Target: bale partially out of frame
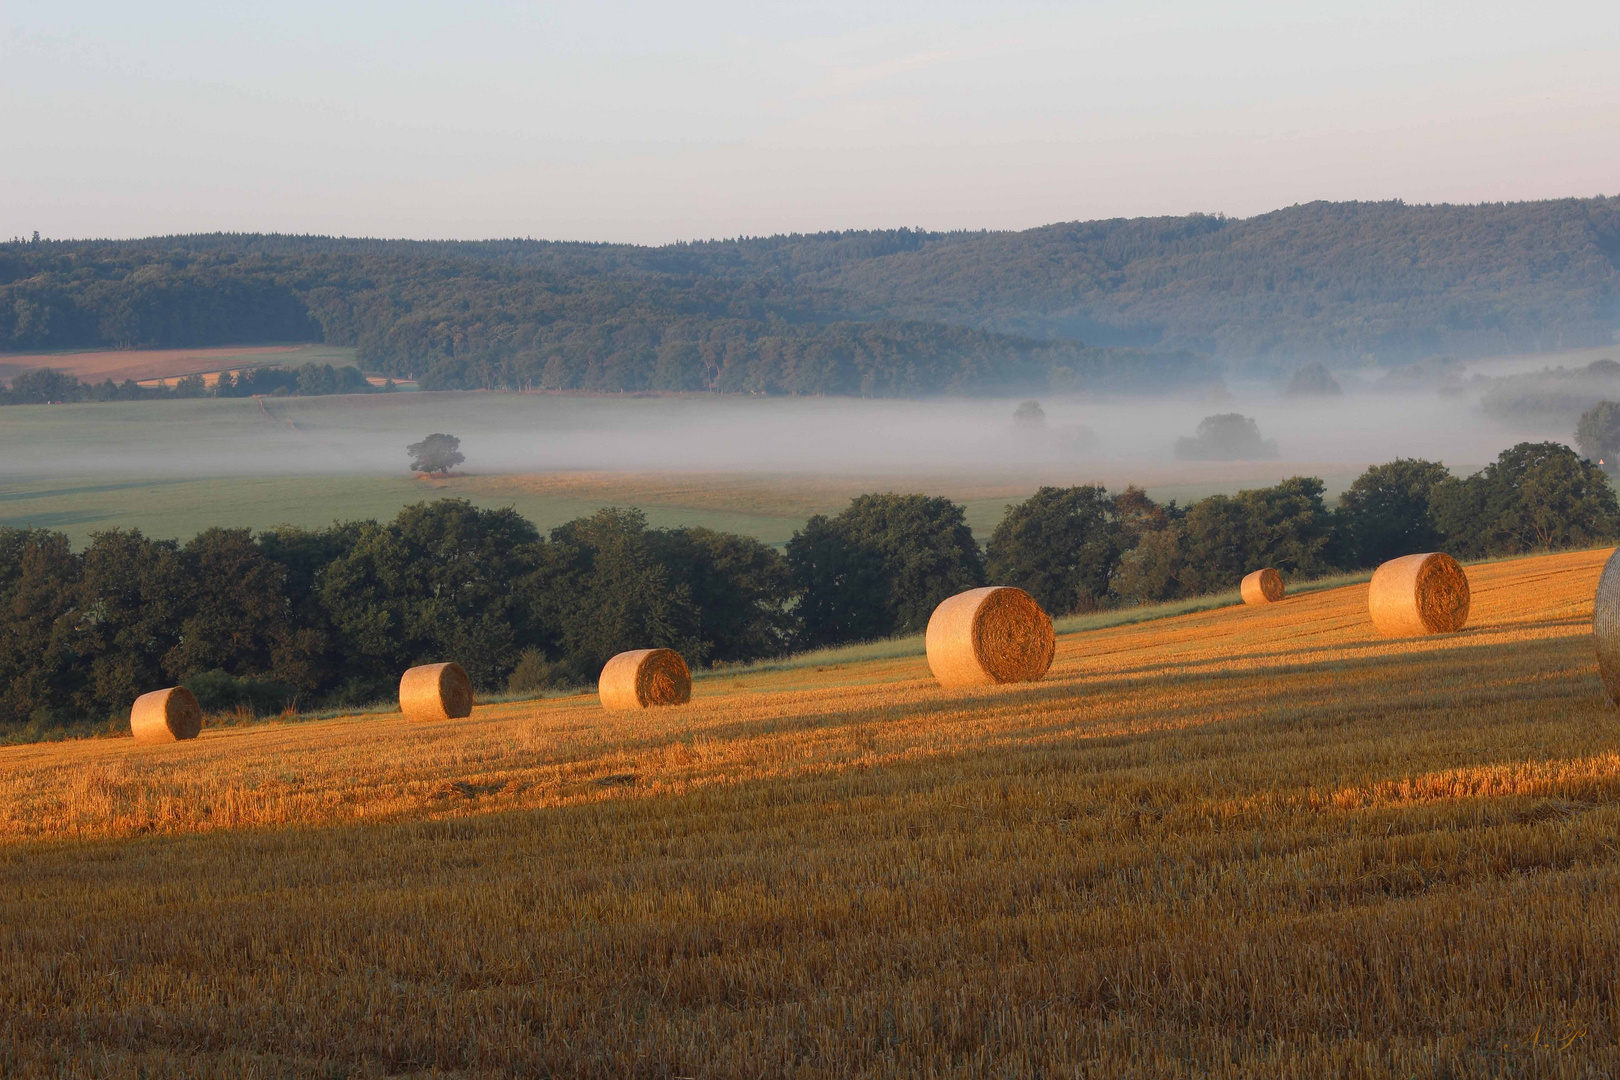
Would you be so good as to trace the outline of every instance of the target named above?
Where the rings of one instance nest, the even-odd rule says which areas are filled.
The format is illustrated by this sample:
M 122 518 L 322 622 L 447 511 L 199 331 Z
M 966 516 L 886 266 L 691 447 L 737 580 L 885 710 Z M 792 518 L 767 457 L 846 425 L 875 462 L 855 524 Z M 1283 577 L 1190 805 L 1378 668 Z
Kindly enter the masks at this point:
M 1051 618 L 1029 594 L 1018 588 L 993 586 L 970 590 L 945 599 L 932 613 L 924 639 L 929 667 L 940 684 L 949 688 L 1038 680 L 1049 670 L 1055 651 L 1055 636 Z
M 1598 584 L 1594 600 L 1594 613 L 1593 628 L 1599 671 L 1610 700 L 1620 703 L 1620 551 L 1616 551 L 1606 563 Z
M 1444 553 L 1420 553 L 1397 558 L 1384 563 L 1374 572 L 1369 591 L 1369 612 L 1376 629 L 1385 636 L 1407 637 L 1460 630 L 1466 623 L 1470 605 L 1470 590 L 1466 574 L 1454 559 Z
M 1252 605 L 1272 603 L 1282 600 L 1285 594 L 1284 584 L 1278 571 L 1272 568 L 1264 568 L 1250 573 L 1242 579 L 1240 587 L 1241 598 L 1246 605 Z
M 409 720 L 438 721 L 470 717 L 473 704 L 473 693 L 469 678 L 458 664 L 449 662 L 416 666 L 407 670 L 401 678 L 399 692 L 401 710 Z
M 602 670 L 598 684 L 601 703 L 608 710 L 631 710 L 659 706 L 680 705 L 689 702 L 691 694 L 691 679 L 688 667 L 679 653 L 666 647 L 621 652 L 610 659 Z
M 199 703 L 191 691 L 182 686 L 153 691 L 139 696 L 132 706 L 130 719 L 132 734 L 138 743 L 171 742 L 196 738 L 200 732 L 202 724 L 202 713 Z

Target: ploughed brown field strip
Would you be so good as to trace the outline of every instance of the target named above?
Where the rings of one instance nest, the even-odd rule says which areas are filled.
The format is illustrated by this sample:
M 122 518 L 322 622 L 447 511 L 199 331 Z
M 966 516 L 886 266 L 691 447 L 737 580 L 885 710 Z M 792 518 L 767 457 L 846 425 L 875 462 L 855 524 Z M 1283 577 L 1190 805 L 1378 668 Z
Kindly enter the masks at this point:
M 219 730 L 161 747 L 111 740 L 0 749 L 0 1074 L 146 1075 L 1013 1076 L 1601 1076 L 1620 1072 L 1620 714 L 1605 704 L 1591 653 L 1591 599 L 1606 551 L 1471 566 L 1473 614 L 1462 633 L 1404 641 L 1374 637 L 1363 585 L 1059 638 L 1051 676 L 1040 684 L 948 692 L 933 685 L 921 656 L 699 678 L 684 709 L 607 714 L 589 697 L 476 708 L 471 720 L 416 725 L 391 716 Z

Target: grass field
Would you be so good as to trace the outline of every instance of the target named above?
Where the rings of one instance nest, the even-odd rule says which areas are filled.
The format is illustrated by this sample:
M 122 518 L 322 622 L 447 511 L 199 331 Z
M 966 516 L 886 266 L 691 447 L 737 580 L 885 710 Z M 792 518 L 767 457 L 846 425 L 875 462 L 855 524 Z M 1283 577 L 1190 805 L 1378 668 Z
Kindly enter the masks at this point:
M 392 715 L 208 730 L 196 742 L 147 748 L 113 738 L 0 750 L 0 1074 L 111 1076 L 1613 1076 L 1619 1068 L 1620 716 L 1604 703 L 1590 644 L 1591 597 L 1606 551 L 1471 566 L 1474 612 L 1464 633 L 1420 640 L 1379 640 L 1365 618 L 1365 584 L 1315 591 L 1267 608 L 1232 607 L 1061 635 L 1051 676 L 1039 684 L 946 693 L 916 655 L 823 654 L 804 666 L 734 670 L 700 679 L 690 707 L 641 715 L 604 714 L 588 696 L 479 707 L 470 721 L 413 726 Z
M 393 517 L 401 507 L 426 498 L 457 495 L 489 508 L 512 506 L 544 530 L 608 505 L 641 507 L 655 526 L 702 525 L 783 544 L 811 513 L 835 513 L 861 492 L 890 490 L 942 494 L 963 502 L 976 536 L 986 539 L 1008 503 L 1022 500 L 1043 484 L 1141 484 L 1158 500 L 1184 500 L 1273 483 L 1295 472 L 1324 477 L 1331 500 L 1365 465 L 1301 462 L 1031 461 L 1014 467 L 999 459 L 931 467 L 901 463 L 879 470 L 815 458 L 815 444 L 839 441 L 814 429 L 825 403 L 743 400 L 687 400 L 519 395 L 413 393 L 301 399 L 207 399 L 6 408 L 0 426 L 0 525 L 59 528 L 81 547 L 97 529 L 137 527 L 152 537 L 187 539 L 209 526 L 324 526 L 336 520 Z M 405 445 L 434 430 L 461 433 L 469 475 L 445 481 L 416 482 L 406 470 Z M 801 441 L 775 450 L 773 460 L 754 461 L 754 437 L 775 424 L 791 427 Z M 923 411 L 912 418 L 925 427 L 933 414 Z

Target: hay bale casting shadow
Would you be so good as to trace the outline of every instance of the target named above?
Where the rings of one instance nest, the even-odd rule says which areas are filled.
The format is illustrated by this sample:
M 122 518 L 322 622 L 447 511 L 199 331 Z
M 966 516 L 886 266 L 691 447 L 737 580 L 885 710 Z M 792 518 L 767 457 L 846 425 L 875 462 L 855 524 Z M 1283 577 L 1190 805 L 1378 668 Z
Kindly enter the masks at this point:
M 1285 594 L 1284 584 L 1279 573 L 1273 568 L 1264 568 L 1250 573 L 1242 579 L 1240 587 L 1241 598 L 1246 605 L 1273 603 L 1282 600 Z
M 469 678 L 458 664 L 451 662 L 412 667 L 405 672 L 401 679 L 399 693 L 401 711 L 410 720 L 437 721 L 469 717 L 473 704 L 473 693 Z
M 604 667 L 599 678 L 599 695 L 603 707 L 610 710 L 630 710 L 650 707 L 685 704 L 690 700 L 691 690 L 690 672 L 683 658 L 674 650 L 659 648 L 627 651 L 613 656 Z
M 1011 587 L 984 587 L 963 592 L 943 601 L 931 615 L 924 642 L 930 669 L 941 685 L 951 688 L 1038 680 L 1046 673 L 1054 656 L 1055 638 L 1052 620 L 1037 602 L 1022 590 Z
M 132 733 L 138 743 L 171 742 L 196 738 L 202 726 L 202 715 L 199 703 L 191 691 L 182 686 L 154 691 L 139 696 L 132 705 L 130 720 Z
M 1369 590 L 1369 613 L 1376 628 L 1385 636 L 1406 637 L 1460 630 L 1466 624 L 1470 603 L 1470 590 L 1466 574 L 1456 561 L 1444 553 L 1423 553 L 1399 557 L 1379 566 L 1373 576 Z

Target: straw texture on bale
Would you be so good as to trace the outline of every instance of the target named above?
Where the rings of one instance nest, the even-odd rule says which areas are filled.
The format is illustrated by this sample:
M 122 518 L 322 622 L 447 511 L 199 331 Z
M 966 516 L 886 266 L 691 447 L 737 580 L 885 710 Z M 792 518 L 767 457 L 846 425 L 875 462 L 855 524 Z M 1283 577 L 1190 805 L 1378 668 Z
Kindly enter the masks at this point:
M 1606 561 L 1594 598 L 1594 636 L 1600 675 L 1610 699 L 1620 704 L 1620 550 Z
M 1406 637 L 1460 630 L 1466 623 L 1470 605 L 1470 590 L 1466 574 L 1456 561 L 1444 553 L 1422 553 L 1400 557 L 1384 563 L 1374 573 L 1369 590 L 1369 613 L 1376 628 L 1385 636 Z
M 1274 568 L 1264 568 L 1247 574 L 1241 581 L 1240 591 L 1243 602 L 1248 605 L 1273 603 L 1282 600 L 1286 592 L 1280 575 Z
M 469 678 L 458 664 L 452 662 L 417 666 L 407 670 L 401 678 L 399 693 L 401 711 L 410 720 L 437 721 L 469 717 L 473 706 L 473 693 Z
M 1055 651 L 1055 636 L 1051 618 L 1023 589 L 992 586 L 970 590 L 944 600 L 932 613 L 924 640 L 929 666 L 937 681 L 948 688 L 1038 680 L 1049 670 Z
M 688 667 L 678 652 L 664 648 L 624 651 L 611 658 L 604 667 L 599 678 L 599 696 L 604 708 L 611 710 L 630 710 L 650 707 L 685 704 L 690 700 L 691 679 Z
M 182 686 L 149 692 L 138 697 L 132 707 L 130 720 L 132 733 L 136 741 L 142 743 L 171 742 L 196 738 L 202 727 L 202 715 L 199 703 L 191 691 Z

